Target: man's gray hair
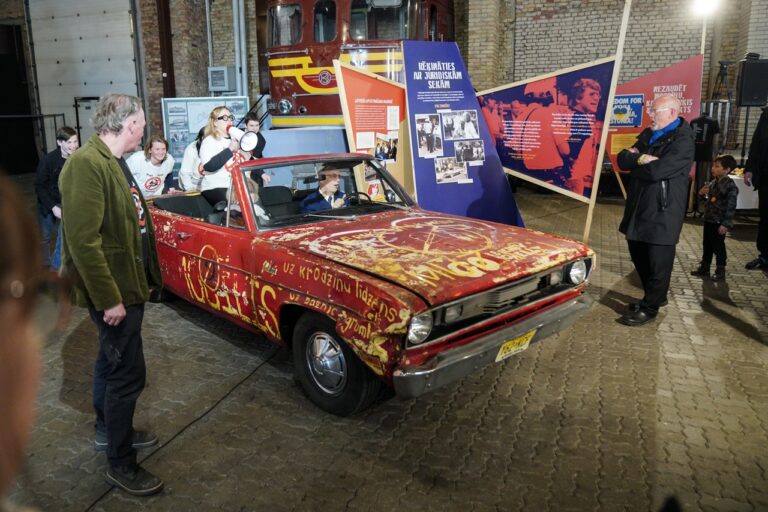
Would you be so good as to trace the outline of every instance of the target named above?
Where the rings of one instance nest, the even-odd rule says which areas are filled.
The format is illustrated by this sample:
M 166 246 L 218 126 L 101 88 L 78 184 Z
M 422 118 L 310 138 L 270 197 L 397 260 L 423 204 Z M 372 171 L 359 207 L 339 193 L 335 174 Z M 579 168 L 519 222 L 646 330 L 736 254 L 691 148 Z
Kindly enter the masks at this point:
M 130 116 L 138 112 L 142 109 L 141 100 L 137 97 L 125 94 L 115 93 L 110 93 L 101 97 L 97 105 L 94 113 L 91 119 L 91 124 L 96 133 L 101 134 L 109 132 L 119 135 L 123 128 L 124 121 Z

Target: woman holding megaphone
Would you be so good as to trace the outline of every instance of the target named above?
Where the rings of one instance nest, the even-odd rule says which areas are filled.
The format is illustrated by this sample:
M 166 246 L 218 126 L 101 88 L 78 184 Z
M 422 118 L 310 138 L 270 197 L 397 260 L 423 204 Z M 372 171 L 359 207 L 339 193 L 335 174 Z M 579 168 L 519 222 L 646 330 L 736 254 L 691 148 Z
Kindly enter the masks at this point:
M 204 133 L 204 138 L 200 148 L 200 159 L 203 169 L 203 177 L 200 184 L 201 193 L 213 206 L 219 202 L 227 200 L 227 194 L 231 184 L 231 173 L 238 164 L 246 159 L 238 149 L 249 151 L 255 147 L 257 139 L 232 126 L 235 118 L 226 106 L 217 106 L 211 112 Z

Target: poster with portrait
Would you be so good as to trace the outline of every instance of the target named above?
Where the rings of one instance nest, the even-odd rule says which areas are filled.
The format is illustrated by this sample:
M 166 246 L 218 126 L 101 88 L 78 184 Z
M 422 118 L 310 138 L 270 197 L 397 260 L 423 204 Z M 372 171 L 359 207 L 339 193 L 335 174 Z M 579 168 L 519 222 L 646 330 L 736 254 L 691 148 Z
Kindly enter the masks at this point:
M 596 167 L 601 160 L 600 143 L 605 125 L 608 101 L 615 60 L 613 56 L 520 82 L 507 85 L 478 93 L 483 115 L 491 131 L 493 142 L 503 166 L 510 174 L 584 202 L 591 202 Z
M 521 226 L 523 223 L 500 161 L 494 150 L 490 132 L 480 111 L 480 106 L 456 43 L 417 41 L 403 41 L 407 106 L 413 175 L 419 205 L 425 209 Z

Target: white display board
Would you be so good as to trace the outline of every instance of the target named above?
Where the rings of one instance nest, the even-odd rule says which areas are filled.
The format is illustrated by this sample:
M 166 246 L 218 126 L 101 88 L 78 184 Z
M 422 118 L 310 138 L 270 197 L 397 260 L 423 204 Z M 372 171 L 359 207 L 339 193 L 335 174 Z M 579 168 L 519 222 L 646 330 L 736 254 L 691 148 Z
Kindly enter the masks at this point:
M 250 103 L 247 96 L 222 96 L 216 97 L 162 98 L 162 108 L 164 136 L 169 143 L 169 152 L 175 158 L 174 177 L 178 174 L 184 150 L 189 143 L 195 140 L 198 132 L 207 122 L 210 111 L 219 106 L 226 106 L 235 117 L 233 124 L 237 126 L 248 111 Z

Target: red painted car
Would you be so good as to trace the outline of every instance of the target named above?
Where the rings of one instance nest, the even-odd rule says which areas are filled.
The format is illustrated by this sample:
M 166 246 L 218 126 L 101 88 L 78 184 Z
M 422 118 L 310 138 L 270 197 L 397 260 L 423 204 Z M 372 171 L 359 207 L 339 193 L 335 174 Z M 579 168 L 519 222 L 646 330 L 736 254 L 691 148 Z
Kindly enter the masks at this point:
M 584 291 L 594 264 L 594 254 L 580 242 L 525 229 L 421 210 L 379 163 L 366 155 L 344 154 L 254 160 L 234 171 L 230 200 L 213 206 L 198 194 L 157 197 L 149 206 L 156 226 L 158 251 L 166 287 L 174 293 L 245 328 L 292 347 L 296 374 L 308 397 L 322 409 L 338 415 L 350 414 L 370 406 L 383 385 L 392 386 L 400 397 L 415 397 L 478 371 L 482 366 L 500 361 L 573 323 L 588 310 L 593 300 Z M 343 207 L 302 213 L 302 198 L 315 191 L 327 172 L 338 171 L 344 202 Z M 261 169 L 272 178 L 266 186 L 258 187 L 255 169 Z

